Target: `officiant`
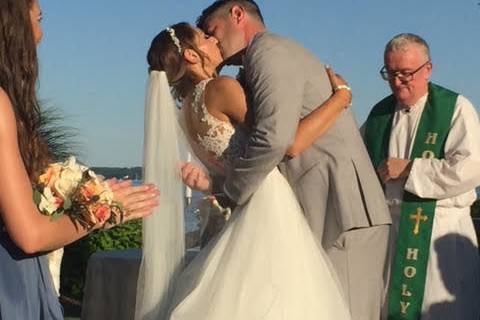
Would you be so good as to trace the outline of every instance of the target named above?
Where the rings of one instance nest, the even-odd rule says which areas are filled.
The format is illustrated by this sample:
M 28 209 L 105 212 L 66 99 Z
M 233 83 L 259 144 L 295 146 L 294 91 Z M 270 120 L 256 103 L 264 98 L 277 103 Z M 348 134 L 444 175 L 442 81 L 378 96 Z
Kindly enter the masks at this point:
M 479 320 L 479 309 L 478 298 L 480 294 L 479 274 L 480 270 L 478 250 L 468 250 L 472 246 L 479 248 L 470 213 L 470 207 L 476 198 L 475 188 L 480 184 L 480 126 L 476 110 L 465 97 L 430 81 L 433 65 L 428 44 L 419 36 L 412 34 L 399 34 L 387 43 L 384 54 L 384 66 L 380 72 L 383 79 L 388 82 L 393 93 L 374 106 L 364 127 L 364 137 L 372 161 L 382 183 L 393 220 L 391 243 L 391 262 L 387 303 L 385 307 L 385 319 L 452 319 Z M 434 245 L 439 241 L 444 241 L 442 246 Z M 449 244 L 445 246 L 444 239 L 448 239 Z

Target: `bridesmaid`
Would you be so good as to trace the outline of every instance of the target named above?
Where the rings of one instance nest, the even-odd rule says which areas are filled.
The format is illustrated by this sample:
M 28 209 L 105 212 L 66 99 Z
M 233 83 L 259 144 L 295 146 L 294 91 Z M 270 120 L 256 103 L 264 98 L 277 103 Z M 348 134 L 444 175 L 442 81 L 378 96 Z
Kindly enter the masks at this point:
M 2 180 L 0 184 L 0 319 L 51 320 L 63 319 L 61 307 L 56 297 L 46 262 L 44 253 L 64 246 L 88 234 L 88 230 L 74 223 L 65 215 L 54 221 L 39 213 L 32 199 L 32 183 L 51 160 L 49 149 L 40 136 L 38 126 L 41 115 L 35 91 L 38 68 L 36 46 L 42 39 L 42 30 L 40 24 L 42 16 L 37 0 L 0 0 L 0 176 Z M 110 181 L 117 201 L 121 202 L 126 210 L 125 221 L 143 217 L 151 213 L 158 201 L 158 192 L 154 186 L 148 185 L 133 187 L 130 182 Z M 91 229 L 98 229 L 104 227 L 99 223 Z

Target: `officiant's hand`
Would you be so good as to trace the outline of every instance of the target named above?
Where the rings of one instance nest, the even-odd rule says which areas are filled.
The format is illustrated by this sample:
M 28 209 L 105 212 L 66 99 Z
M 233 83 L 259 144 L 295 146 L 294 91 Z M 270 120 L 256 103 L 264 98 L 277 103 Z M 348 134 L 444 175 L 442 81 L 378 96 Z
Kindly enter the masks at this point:
M 211 190 L 211 179 L 207 173 L 199 167 L 190 162 L 187 162 L 182 165 L 181 170 L 182 179 L 185 185 L 189 187 L 194 190 L 206 193 L 209 193 Z
M 384 160 L 377 169 L 377 172 L 382 182 L 385 183 L 390 180 L 393 180 L 405 177 L 408 177 L 411 169 L 412 161 L 408 159 L 393 158 L 389 158 Z

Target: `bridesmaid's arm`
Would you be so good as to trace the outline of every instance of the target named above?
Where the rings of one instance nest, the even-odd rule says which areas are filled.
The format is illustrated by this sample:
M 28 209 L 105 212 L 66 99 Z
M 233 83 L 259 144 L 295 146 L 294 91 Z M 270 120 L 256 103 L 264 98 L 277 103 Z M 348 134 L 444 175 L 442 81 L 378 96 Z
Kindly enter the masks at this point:
M 49 216 L 41 215 L 33 201 L 32 186 L 23 162 L 18 145 L 15 115 L 10 100 L 4 91 L 0 87 L 0 180 L 0 216 L 10 237 L 19 248 L 28 254 L 52 250 L 66 245 L 86 235 L 89 231 L 74 222 L 68 217 L 64 215 L 53 221 Z M 134 187 L 119 183 L 112 182 L 116 199 L 122 202 L 128 210 L 128 221 L 132 216 L 145 215 L 149 210 L 148 204 L 153 205 L 150 201 L 156 197 L 149 197 L 153 189 L 147 185 L 143 190 L 150 190 L 146 193 L 134 192 Z M 96 228 L 103 227 L 97 224 Z
M 295 139 L 292 145 L 288 148 L 286 153 L 289 157 L 294 158 L 300 154 L 311 145 L 329 129 L 340 115 L 344 109 L 350 105 L 351 99 L 351 94 L 350 90 L 346 88 L 346 82 L 339 76 L 334 73 L 330 68 L 326 68 L 327 73 L 333 88 L 340 86 L 345 86 L 340 89 L 335 90 L 332 96 L 299 122 L 299 126 L 297 129 Z

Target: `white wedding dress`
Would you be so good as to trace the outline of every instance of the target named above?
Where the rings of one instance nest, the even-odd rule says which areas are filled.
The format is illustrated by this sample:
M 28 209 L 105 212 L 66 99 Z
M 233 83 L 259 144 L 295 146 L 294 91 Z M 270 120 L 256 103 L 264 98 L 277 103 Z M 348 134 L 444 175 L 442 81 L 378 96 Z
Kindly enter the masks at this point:
M 169 319 L 174 320 L 319 320 L 339 320 L 350 319 L 349 311 L 327 257 L 316 241 L 309 227 L 293 192 L 288 183 L 278 170 L 274 169 L 264 180 L 248 202 L 244 205 L 236 208 L 223 230 L 202 250 L 180 275 L 170 305 Z M 219 161 L 228 167 L 229 161 L 239 156 L 246 142 L 246 134 L 229 123 L 218 120 L 208 113 L 203 101 L 203 92 L 208 80 L 204 80 L 197 85 L 194 100 L 192 104 L 193 118 L 198 120 L 206 130 L 196 133 L 199 146 L 212 155 L 215 161 Z M 208 168 L 213 164 L 205 163 Z

